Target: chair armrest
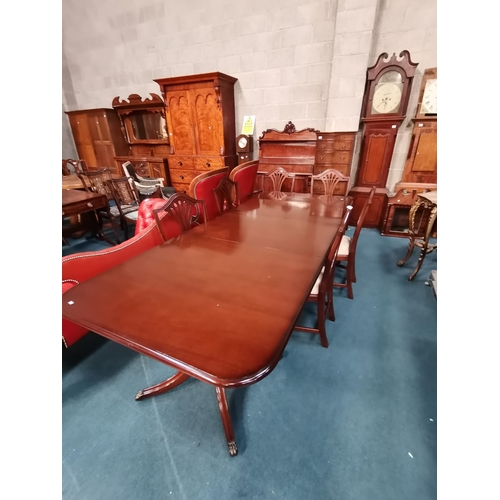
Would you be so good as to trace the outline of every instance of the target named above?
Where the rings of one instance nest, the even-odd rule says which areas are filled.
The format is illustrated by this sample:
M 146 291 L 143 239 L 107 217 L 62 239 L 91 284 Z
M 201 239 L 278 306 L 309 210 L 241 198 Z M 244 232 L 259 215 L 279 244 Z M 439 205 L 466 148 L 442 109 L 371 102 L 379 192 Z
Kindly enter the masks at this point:
M 162 178 L 144 178 L 137 175 L 138 178 L 142 184 L 160 184 L 162 187 L 164 184 L 164 179 Z

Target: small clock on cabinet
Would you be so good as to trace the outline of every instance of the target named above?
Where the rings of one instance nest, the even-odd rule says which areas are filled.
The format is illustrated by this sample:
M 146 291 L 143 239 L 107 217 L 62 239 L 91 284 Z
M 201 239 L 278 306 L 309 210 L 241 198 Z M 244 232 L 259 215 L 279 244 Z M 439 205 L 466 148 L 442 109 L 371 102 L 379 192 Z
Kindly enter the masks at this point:
M 236 137 L 236 150 L 238 157 L 238 164 L 244 163 L 252 160 L 253 146 L 253 136 L 245 134 L 241 134 Z

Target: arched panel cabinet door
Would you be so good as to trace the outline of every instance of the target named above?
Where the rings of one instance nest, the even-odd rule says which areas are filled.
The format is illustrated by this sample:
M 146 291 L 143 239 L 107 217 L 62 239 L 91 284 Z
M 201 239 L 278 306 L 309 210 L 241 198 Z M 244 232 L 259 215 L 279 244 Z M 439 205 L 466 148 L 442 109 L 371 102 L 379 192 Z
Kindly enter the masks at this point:
M 237 165 L 237 159 L 235 139 L 235 120 L 234 85 L 237 79 L 221 72 L 191 75 L 153 80 L 159 85 L 166 104 L 166 112 L 170 143 L 170 153 L 168 157 L 168 167 L 172 184 L 176 191 L 189 191 L 189 181 L 201 173 L 211 170 L 227 167 L 231 170 Z

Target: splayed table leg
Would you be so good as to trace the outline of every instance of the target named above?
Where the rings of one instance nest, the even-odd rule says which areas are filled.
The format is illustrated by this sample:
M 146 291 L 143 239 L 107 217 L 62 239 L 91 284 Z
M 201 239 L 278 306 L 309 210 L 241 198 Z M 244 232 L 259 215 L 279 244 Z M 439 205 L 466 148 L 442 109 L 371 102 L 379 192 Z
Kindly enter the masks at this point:
M 236 446 L 234 433 L 230 417 L 225 391 L 223 387 L 216 386 L 215 388 L 220 411 L 225 433 L 228 444 L 229 452 L 230 456 L 236 456 L 238 452 L 237 446 Z
M 178 386 L 191 377 L 183 372 L 178 372 L 168 379 L 160 383 L 142 390 L 137 393 L 135 399 L 140 400 L 149 397 L 158 395 L 166 392 Z

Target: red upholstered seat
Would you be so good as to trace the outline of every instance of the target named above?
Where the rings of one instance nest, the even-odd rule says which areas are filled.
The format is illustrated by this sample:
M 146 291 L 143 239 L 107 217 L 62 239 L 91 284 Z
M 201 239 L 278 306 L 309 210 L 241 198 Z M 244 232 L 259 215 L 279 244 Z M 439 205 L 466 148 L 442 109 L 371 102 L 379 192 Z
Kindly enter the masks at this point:
M 259 163 L 260 161 L 256 160 L 241 164 L 232 170 L 229 178 L 238 184 L 238 194 L 240 202 L 241 203 L 245 202 L 255 190 L 254 188 L 256 180 Z
M 213 190 L 218 186 L 221 179 L 229 175 L 229 169 L 225 167 L 223 168 L 207 172 L 199 175 L 191 181 L 189 189 L 189 196 L 198 200 L 202 199 L 205 201 L 207 216 L 207 220 L 211 220 L 219 215 L 219 210 L 216 198 Z M 202 215 L 199 222 L 203 222 Z

